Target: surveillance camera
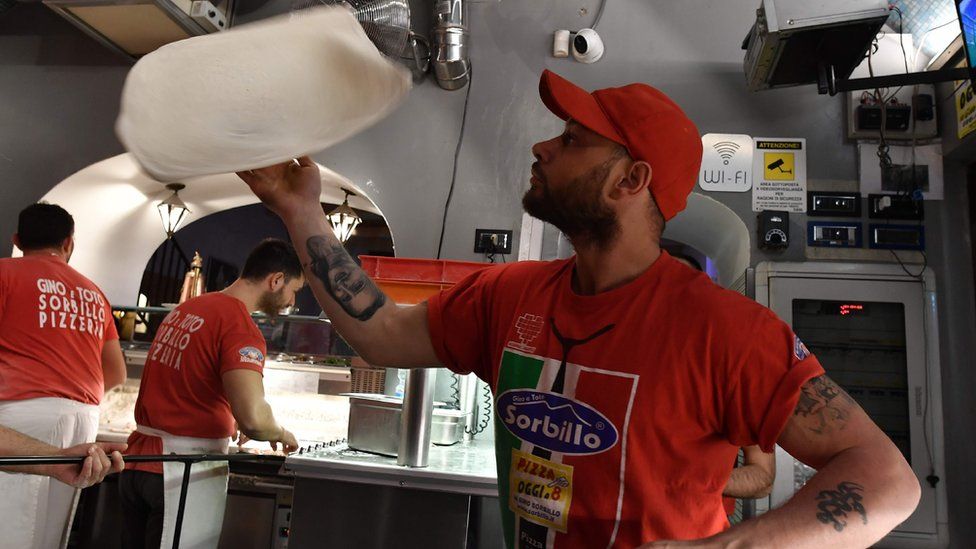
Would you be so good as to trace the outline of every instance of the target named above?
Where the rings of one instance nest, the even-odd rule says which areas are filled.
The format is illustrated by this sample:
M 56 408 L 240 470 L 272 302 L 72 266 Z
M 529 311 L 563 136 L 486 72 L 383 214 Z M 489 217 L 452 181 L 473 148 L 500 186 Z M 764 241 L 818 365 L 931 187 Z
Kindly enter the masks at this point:
M 573 39 L 572 48 L 572 55 L 577 61 L 585 63 L 593 63 L 599 60 L 602 56 L 604 52 L 604 45 L 600 37 L 595 30 L 589 28 L 585 28 L 578 31 Z

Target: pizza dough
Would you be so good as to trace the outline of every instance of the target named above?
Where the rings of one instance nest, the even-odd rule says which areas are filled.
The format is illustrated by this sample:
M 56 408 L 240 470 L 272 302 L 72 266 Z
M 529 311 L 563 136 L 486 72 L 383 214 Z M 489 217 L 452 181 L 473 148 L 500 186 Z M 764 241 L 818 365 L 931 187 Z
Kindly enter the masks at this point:
M 161 181 L 174 181 L 198 176 L 259 168 L 322 150 L 370 126 L 389 114 L 408 93 L 411 83 L 409 72 L 382 56 L 369 39 L 351 11 L 343 7 L 323 6 L 210 35 L 191 38 L 164 46 L 140 59 L 127 75 L 116 130 L 119 138 L 150 175 Z

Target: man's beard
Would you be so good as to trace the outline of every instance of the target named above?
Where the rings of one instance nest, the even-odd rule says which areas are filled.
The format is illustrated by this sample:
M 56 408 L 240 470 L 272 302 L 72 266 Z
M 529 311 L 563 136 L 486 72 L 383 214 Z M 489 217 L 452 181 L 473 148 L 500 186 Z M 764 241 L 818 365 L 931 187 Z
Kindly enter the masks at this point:
M 272 318 L 277 317 L 287 304 L 287 302 L 284 298 L 284 287 L 274 292 L 271 291 L 264 292 L 259 299 L 257 306 L 258 311 Z
M 603 184 L 616 159 L 613 159 L 595 167 L 566 185 L 557 192 L 553 192 L 546 181 L 541 178 L 537 189 L 531 187 L 523 197 L 523 208 L 529 215 L 555 226 L 570 239 L 575 247 L 594 245 L 600 247 L 605 247 L 612 243 L 619 232 L 619 225 L 615 214 L 611 208 L 604 203 L 601 194 Z

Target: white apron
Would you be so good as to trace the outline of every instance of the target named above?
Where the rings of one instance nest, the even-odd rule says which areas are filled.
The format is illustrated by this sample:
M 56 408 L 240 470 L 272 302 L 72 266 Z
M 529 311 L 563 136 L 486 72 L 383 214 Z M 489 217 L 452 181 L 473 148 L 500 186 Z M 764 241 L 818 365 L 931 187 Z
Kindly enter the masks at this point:
M 0 473 L 0 531 L 0 546 L 30 549 L 51 549 L 66 546 L 79 490 L 48 477 L 23 474 Z M 42 398 L 0 402 L 0 424 L 46 443 L 61 448 L 92 442 L 97 438 L 99 410 L 97 406 L 62 398 L 46 397 Z
M 180 548 L 185 549 L 211 549 L 217 547 L 221 533 L 225 508 L 228 477 L 228 463 L 223 461 L 194 463 L 191 468 L 191 475 L 186 499 L 180 538 Z M 184 467 L 182 462 L 163 462 L 164 497 L 164 513 L 160 549 L 171 549 L 173 545 Z M 179 436 L 140 425 L 136 430 L 144 435 L 161 437 L 164 454 L 227 454 L 230 438 L 209 439 Z

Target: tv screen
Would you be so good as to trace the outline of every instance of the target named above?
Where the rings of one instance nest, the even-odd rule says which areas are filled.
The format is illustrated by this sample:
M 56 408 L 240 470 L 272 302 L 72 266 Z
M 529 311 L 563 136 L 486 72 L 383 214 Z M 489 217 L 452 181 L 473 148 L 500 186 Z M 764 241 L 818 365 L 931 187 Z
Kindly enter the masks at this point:
M 976 69 L 976 0 L 956 0 L 956 4 L 968 61 L 969 69 Z

